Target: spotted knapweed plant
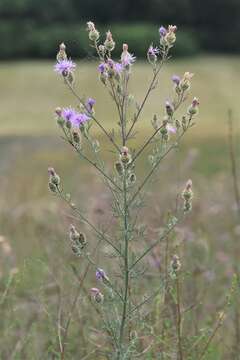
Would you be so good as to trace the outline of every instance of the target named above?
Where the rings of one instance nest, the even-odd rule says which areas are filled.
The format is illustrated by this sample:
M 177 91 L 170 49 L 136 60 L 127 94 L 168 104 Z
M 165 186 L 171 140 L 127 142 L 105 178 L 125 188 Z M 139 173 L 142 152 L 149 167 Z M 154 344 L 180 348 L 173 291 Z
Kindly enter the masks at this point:
M 138 142 L 137 124 L 142 121 L 141 117 L 145 105 L 153 90 L 155 90 L 160 72 L 169 58 L 171 49 L 176 41 L 177 26 L 159 27 L 159 44 L 149 46 L 146 55 L 152 77 L 142 101 L 137 101 L 129 90 L 129 84 L 132 80 L 136 58 L 127 44 L 123 44 L 121 57 L 116 61 L 113 55 L 115 44 L 112 34 L 108 31 L 104 42 L 100 42 L 100 35 L 93 22 L 88 22 L 87 27 L 89 38 L 99 58 L 99 63 L 96 67 L 96 76 L 115 104 L 116 115 L 111 124 L 113 130 L 109 131 L 103 119 L 99 119 L 95 109 L 96 99 L 84 97 L 78 93 L 75 83 L 76 64 L 68 57 L 65 44 L 60 45 L 55 69 L 77 101 L 77 107 L 56 108 L 56 119 L 64 139 L 80 157 L 90 165 L 102 179 L 111 196 L 112 215 L 114 226 L 108 231 L 105 225 L 94 224 L 84 212 L 75 205 L 70 194 L 66 192 L 59 176 L 53 168 L 49 168 L 49 190 L 67 202 L 79 219 L 91 230 L 92 236 L 88 238 L 76 224 L 70 226 L 69 236 L 70 248 L 79 260 L 87 263 L 87 274 L 95 272 L 96 280 L 88 290 L 92 305 L 96 308 L 102 333 L 102 349 L 97 348 L 92 358 L 125 360 L 134 358 L 153 359 L 185 358 L 186 350 L 186 342 L 182 334 L 182 323 L 183 313 L 180 294 L 181 284 L 181 262 L 177 247 L 171 245 L 166 253 L 164 265 L 150 289 L 145 287 L 151 276 L 147 271 L 149 257 L 157 247 L 164 243 L 168 244 L 168 238 L 178 224 L 192 208 L 193 193 L 191 180 L 186 180 L 186 187 L 181 189 L 175 212 L 169 212 L 164 225 L 159 223 L 155 235 L 155 240 L 146 241 L 147 229 L 142 218 L 147 195 L 144 191 L 156 176 L 161 162 L 178 147 L 183 137 L 194 124 L 194 118 L 198 112 L 199 101 L 195 97 L 189 101 L 188 97 L 193 73 L 185 72 L 183 76 L 173 75 L 171 81 L 173 85 L 172 94 L 164 105 L 164 117 L 153 111 L 150 125 L 151 135 Z M 59 331 L 59 351 L 63 360 L 66 356 L 67 336 L 72 316 L 78 299 L 77 294 L 66 323 L 62 325 Z M 99 130 L 112 147 L 114 162 L 106 167 L 102 155 L 104 151 L 96 138 L 95 126 Z M 155 327 L 151 318 L 151 308 L 157 297 L 162 320 Z M 142 165 L 145 153 L 147 160 L 146 173 L 136 176 Z M 180 116 L 177 111 L 186 102 L 186 108 Z M 99 242 L 107 246 L 98 246 Z

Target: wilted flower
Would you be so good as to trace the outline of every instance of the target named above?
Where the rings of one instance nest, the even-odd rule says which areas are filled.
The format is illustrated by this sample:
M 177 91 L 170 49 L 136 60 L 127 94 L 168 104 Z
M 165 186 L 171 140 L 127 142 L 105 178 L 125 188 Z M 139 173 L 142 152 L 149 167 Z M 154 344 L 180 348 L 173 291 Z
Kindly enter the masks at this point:
M 191 85 L 191 80 L 194 75 L 194 74 L 189 72 L 185 72 L 182 79 L 181 80 L 179 84 L 180 89 L 184 91 L 189 90 Z
M 154 47 L 151 45 L 148 50 L 147 55 L 148 59 L 150 63 L 153 63 L 157 61 L 157 56 L 159 53 L 159 49 L 156 47 Z
M 172 47 L 174 43 L 176 40 L 176 35 L 175 35 L 177 28 L 175 25 L 169 25 L 167 30 L 165 27 L 161 26 L 159 30 L 160 38 L 160 44 L 164 46 Z
M 127 68 L 135 62 L 136 58 L 134 55 L 129 53 L 128 50 L 128 46 L 127 44 L 123 44 L 123 51 L 121 57 L 121 62 L 123 66 Z
M 54 68 L 56 72 L 65 77 L 69 75 L 75 69 L 76 65 L 76 64 L 71 61 L 73 60 L 63 59 L 65 60 L 61 60 L 55 64 Z
M 181 78 L 177 75 L 173 75 L 172 78 L 173 83 L 177 85 L 179 85 Z
M 91 295 L 92 295 L 94 300 L 98 303 L 102 303 L 104 300 L 104 296 L 100 291 L 98 288 L 92 288 L 90 289 Z
M 108 283 L 109 279 L 104 270 L 100 268 L 99 267 L 96 271 L 96 279 L 98 280 L 107 281 Z

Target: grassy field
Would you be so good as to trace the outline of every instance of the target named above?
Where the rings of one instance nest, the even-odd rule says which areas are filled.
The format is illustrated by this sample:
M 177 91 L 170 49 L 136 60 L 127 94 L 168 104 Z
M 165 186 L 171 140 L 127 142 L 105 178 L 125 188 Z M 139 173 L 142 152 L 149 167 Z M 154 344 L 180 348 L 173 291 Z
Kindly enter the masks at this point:
M 96 173 L 77 158 L 70 148 L 61 141 L 54 117 L 55 106 L 76 106 L 75 102 L 60 79 L 53 71 L 53 62 L 21 62 L 17 63 L 2 63 L 0 68 L 1 90 L 0 155 L 0 257 L 1 261 L 0 274 L 0 315 L 3 320 L 0 326 L 0 360 L 61 359 L 56 353 L 57 346 L 58 296 L 60 290 L 64 306 L 63 317 L 67 314 L 77 283 L 68 264 L 78 267 L 79 273 L 84 270 L 84 264 L 71 255 L 67 238 L 69 224 L 76 220 L 70 210 L 48 192 L 47 166 L 54 166 L 64 180 L 64 187 L 73 194 L 75 203 L 96 223 L 107 222 L 109 217 L 109 196 Z M 177 229 L 176 238 L 183 243 L 184 253 L 183 266 L 186 271 L 186 285 L 183 291 L 183 299 L 187 308 L 197 303 L 195 315 L 186 315 L 186 349 L 188 345 L 188 330 L 203 332 L 215 323 L 216 315 L 221 310 L 230 285 L 233 272 L 238 269 L 239 251 L 239 225 L 234 198 L 227 142 L 227 112 L 230 107 L 233 111 L 235 134 L 238 139 L 240 64 L 239 57 L 207 56 L 170 62 L 161 75 L 159 83 L 141 118 L 138 128 L 142 130 L 137 139 L 139 144 L 151 129 L 150 121 L 154 113 L 163 114 L 163 104 L 172 94 L 171 76 L 189 71 L 195 73 L 189 103 L 193 95 L 199 97 L 201 104 L 196 126 L 188 133 L 181 149 L 173 154 L 163 163 L 160 173 L 154 184 L 155 196 L 148 191 L 152 206 L 143 210 L 142 221 L 156 227 L 162 226 L 168 210 L 175 206 L 176 195 L 188 178 L 192 178 L 194 186 L 194 201 L 192 215 Z M 80 94 L 96 98 L 96 117 L 110 129 L 114 126 L 115 113 L 107 94 L 97 78 L 96 63 L 79 62 L 77 70 L 77 87 Z M 72 337 L 69 346 L 67 360 L 83 359 L 89 352 L 89 343 L 94 344 L 99 338 L 95 328 L 100 325 L 82 296 L 70 333 Z M 216 336 L 216 340 L 205 360 L 237 360 L 238 348 L 236 334 L 236 313 L 230 309 L 226 323 Z M 138 101 L 144 96 L 144 84 L 150 80 L 151 68 L 140 63 L 133 67 L 133 78 L 131 89 Z M 150 257 L 148 267 L 149 274 L 156 273 L 155 261 L 162 261 L 161 249 Z M 147 169 L 148 163 L 144 156 L 139 165 L 139 178 Z M 159 316 L 158 302 L 154 303 L 152 318 L 156 320 Z M 86 286 L 91 287 L 95 280 L 93 275 L 89 275 Z M 95 241 L 94 237 L 85 229 L 91 243 Z M 114 155 L 104 152 L 104 158 L 108 160 Z M 108 161 L 107 170 L 112 171 L 112 163 Z M 239 159 L 239 147 L 237 142 L 237 163 Z M 86 358 L 97 360 L 94 355 Z M 100 142 L 105 144 L 104 139 L 100 136 Z M 151 356 L 145 360 L 156 360 Z M 193 357 L 186 360 L 197 360 Z

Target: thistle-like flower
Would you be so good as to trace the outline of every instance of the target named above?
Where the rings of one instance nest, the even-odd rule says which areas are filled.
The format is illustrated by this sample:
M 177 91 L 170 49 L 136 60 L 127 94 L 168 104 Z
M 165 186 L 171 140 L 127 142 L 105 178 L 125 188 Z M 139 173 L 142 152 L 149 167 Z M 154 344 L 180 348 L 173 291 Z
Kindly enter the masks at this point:
M 123 51 L 121 55 L 121 63 L 124 68 L 128 68 L 135 62 L 136 58 L 134 55 L 129 53 L 128 50 L 128 46 L 127 44 L 123 44 Z
M 159 54 L 159 49 L 157 47 L 153 47 L 153 45 L 151 45 L 148 50 L 147 55 L 148 61 L 151 63 L 156 63 L 157 59 L 157 55 Z
M 72 60 L 64 59 L 57 62 L 54 67 L 54 70 L 61 75 L 65 77 L 67 76 L 75 70 L 76 65 Z
M 109 281 L 109 279 L 104 270 L 100 268 L 99 267 L 96 271 L 96 279 L 99 280 L 107 282 Z
M 115 43 L 113 39 L 112 34 L 109 30 L 106 34 L 106 39 L 104 43 L 105 49 L 110 52 L 114 50 L 115 46 Z

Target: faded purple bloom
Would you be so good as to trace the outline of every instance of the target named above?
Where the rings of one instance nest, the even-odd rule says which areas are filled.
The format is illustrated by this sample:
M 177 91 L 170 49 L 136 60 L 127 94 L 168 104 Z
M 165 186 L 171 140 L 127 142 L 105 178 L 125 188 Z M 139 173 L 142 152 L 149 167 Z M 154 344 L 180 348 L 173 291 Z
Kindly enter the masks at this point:
M 109 279 L 104 270 L 100 268 L 99 267 L 96 271 L 96 279 L 99 280 L 108 281 Z
M 97 303 L 102 303 L 104 300 L 104 296 L 100 291 L 98 288 L 91 288 L 90 291 L 94 299 Z
M 100 290 L 97 288 L 91 288 L 90 291 L 93 295 L 94 294 L 100 293 Z
M 93 108 L 94 104 L 95 106 L 96 100 L 92 98 L 88 98 L 87 103 L 86 101 L 86 106 L 89 112 L 91 112 Z
M 71 61 L 73 60 L 62 60 L 58 62 L 57 62 L 54 67 L 54 70 L 61 75 L 65 76 L 70 72 L 71 72 L 75 69 L 76 65 L 76 64 Z
M 65 108 L 63 109 L 61 114 L 63 118 L 67 121 L 68 121 L 72 122 L 76 115 L 76 111 L 74 109 L 70 108 Z
M 98 67 L 98 69 L 100 73 L 104 73 L 106 68 L 106 64 L 105 63 L 101 63 Z
M 134 55 L 127 52 L 124 55 L 123 53 L 122 60 L 122 64 L 123 66 L 127 66 L 131 65 L 135 62 L 136 58 Z
M 89 116 L 88 116 L 84 113 L 76 113 L 76 114 L 72 120 L 72 125 L 74 126 L 78 126 L 82 125 L 91 119 L 90 118 Z
M 173 83 L 175 83 L 176 85 L 180 85 L 179 84 L 181 80 L 181 78 L 177 75 L 173 75 L 172 78 Z
M 156 56 L 159 52 L 159 50 L 156 46 L 155 48 L 151 45 L 148 50 L 148 54 L 151 56 Z
M 198 98 L 194 97 L 193 102 L 192 100 L 192 105 L 193 107 L 197 107 L 199 105 L 199 101 Z
M 168 123 L 166 126 L 167 131 L 170 133 L 174 133 L 175 134 L 177 130 L 176 129 L 175 127 Z
M 49 167 L 48 170 L 49 177 L 50 176 L 55 176 L 56 174 L 56 173 L 53 167 Z
M 159 33 L 161 37 L 164 37 L 167 33 L 167 29 L 165 27 L 161 26 L 159 29 Z

